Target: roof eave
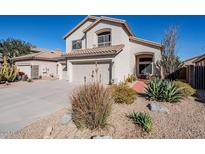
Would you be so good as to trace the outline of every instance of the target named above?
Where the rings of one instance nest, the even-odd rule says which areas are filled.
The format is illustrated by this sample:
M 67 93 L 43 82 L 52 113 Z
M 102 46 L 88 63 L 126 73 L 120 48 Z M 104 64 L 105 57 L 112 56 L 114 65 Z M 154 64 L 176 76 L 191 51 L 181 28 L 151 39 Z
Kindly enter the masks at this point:
M 67 55 L 67 58 L 78 58 L 91 57 L 105 56 L 114 56 L 118 54 L 120 52 L 116 52 L 114 53 L 110 53 L 102 54 L 104 53 L 98 54 L 86 54 L 72 55 Z
M 205 55 L 202 55 L 202 56 L 194 60 L 193 63 L 199 62 L 200 61 L 204 59 L 205 59 Z
M 142 43 L 146 44 L 160 48 L 162 50 L 163 49 L 163 45 L 159 43 L 151 42 L 153 41 L 143 40 L 139 39 L 130 37 L 129 40 L 132 41 L 140 43 Z

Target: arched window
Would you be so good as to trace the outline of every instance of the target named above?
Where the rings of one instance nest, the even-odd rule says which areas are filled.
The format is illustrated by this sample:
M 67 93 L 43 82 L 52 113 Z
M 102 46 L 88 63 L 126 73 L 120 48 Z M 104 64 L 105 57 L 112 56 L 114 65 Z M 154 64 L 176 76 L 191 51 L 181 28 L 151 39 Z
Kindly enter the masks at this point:
M 98 41 L 98 47 L 106 46 L 110 46 L 111 44 L 111 32 L 109 31 L 102 31 L 104 32 L 97 33 Z

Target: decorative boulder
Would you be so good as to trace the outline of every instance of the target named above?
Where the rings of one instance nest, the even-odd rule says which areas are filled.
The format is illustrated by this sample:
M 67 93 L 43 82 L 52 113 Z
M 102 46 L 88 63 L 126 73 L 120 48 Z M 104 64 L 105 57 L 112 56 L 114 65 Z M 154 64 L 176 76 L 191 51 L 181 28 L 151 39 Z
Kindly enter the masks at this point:
M 71 121 L 72 117 L 71 113 L 65 113 L 61 120 L 61 124 L 65 125 L 69 123 Z
M 169 112 L 168 108 L 160 106 L 160 105 L 156 103 L 152 103 L 148 105 L 148 107 L 151 111 L 155 112 L 168 113 L 169 113 Z

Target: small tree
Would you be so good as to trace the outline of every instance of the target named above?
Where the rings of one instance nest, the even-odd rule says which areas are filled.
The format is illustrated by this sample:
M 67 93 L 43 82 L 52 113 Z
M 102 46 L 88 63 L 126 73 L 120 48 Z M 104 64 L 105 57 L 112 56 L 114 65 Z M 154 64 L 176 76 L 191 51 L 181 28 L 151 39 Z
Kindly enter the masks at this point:
M 162 70 L 162 74 L 161 72 L 162 78 L 163 78 L 174 72 L 180 68 L 181 68 L 183 64 L 179 57 L 176 54 L 176 50 L 177 32 L 177 27 L 173 26 L 172 26 L 165 32 L 164 37 L 162 44 L 163 44 L 162 57 L 161 61 L 158 62 L 158 65 L 161 66 Z
M 17 39 L 9 38 L 5 40 L 0 40 L 0 55 L 1 53 L 3 58 L 3 56 L 7 56 L 10 59 L 14 57 L 15 57 L 28 54 L 31 53 L 31 48 L 35 46 L 30 43 Z
M 17 67 L 13 64 L 11 65 L 9 64 L 7 59 L 5 55 L 4 58 L 4 60 L 3 65 L 0 71 L 0 81 L 6 81 L 11 82 L 15 80 L 17 73 Z

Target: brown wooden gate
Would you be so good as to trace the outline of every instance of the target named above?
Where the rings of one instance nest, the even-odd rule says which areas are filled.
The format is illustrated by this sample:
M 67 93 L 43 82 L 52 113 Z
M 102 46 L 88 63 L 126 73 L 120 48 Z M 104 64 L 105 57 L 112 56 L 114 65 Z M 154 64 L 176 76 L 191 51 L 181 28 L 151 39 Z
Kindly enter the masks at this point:
M 34 79 L 38 79 L 39 77 L 39 65 L 32 65 L 31 68 L 31 78 Z
M 193 79 L 194 83 L 193 82 L 193 87 L 197 89 L 205 89 L 205 66 L 194 66 L 193 73 L 194 71 L 193 75 Z

